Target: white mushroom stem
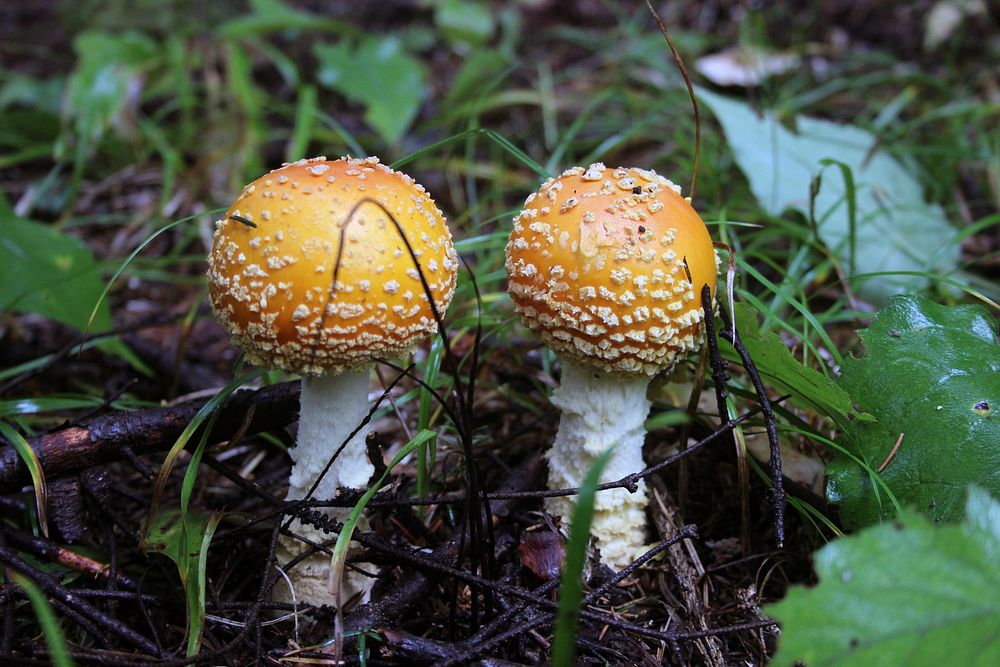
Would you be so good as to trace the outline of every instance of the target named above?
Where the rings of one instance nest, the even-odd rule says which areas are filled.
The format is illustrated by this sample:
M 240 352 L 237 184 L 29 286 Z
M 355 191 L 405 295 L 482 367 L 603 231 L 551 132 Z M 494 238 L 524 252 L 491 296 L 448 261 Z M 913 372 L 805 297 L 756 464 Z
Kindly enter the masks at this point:
M 370 371 L 366 370 L 303 377 L 300 404 L 298 443 L 290 452 L 293 463 L 286 500 L 296 500 L 304 498 L 330 459 L 344 441 L 371 411 L 368 396 Z M 327 499 L 335 496 L 338 488 L 364 488 L 375 470 L 367 457 L 365 442 L 370 426 L 366 425 L 348 442 L 311 495 L 312 499 Z M 319 551 L 296 565 L 289 575 L 295 590 L 296 601 L 315 605 L 335 604 L 334 596 L 329 592 L 330 555 Z M 359 591 L 366 602 L 375 580 L 347 569 L 342 594 L 344 601 Z M 310 547 L 304 541 L 282 535 L 279 542 L 278 562 L 284 564 Z M 295 520 L 290 527 L 291 532 L 317 543 L 334 541 L 336 536 Z M 350 508 L 329 508 L 321 511 L 342 522 L 350 512 Z M 278 583 L 274 598 L 292 601 L 284 584 Z M 367 524 L 362 516 L 358 529 L 367 530 Z
M 561 386 L 553 393 L 552 403 L 562 411 L 559 428 L 549 455 L 549 489 L 580 487 L 588 470 L 598 456 L 609 448 L 615 449 L 602 474 L 600 482 L 614 481 L 644 468 L 642 449 L 645 432 L 644 424 L 651 404 L 645 397 L 649 378 L 606 373 L 581 366 L 563 359 Z M 596 538 L 603 562 L 616 569 L 625 567 L 645 550 L 645 508 L 647 503 L 644 483 L 640 481 L 635 494 L 623 488 L 599 491 L 596 495 L 591 533 Z M 569 522 L 575 497 L 548 498 L 546 505 L 549 512 Z
M 289 481 L 288 501 L 304 497 L 337 449 L 368 414 L 371 407 L 368 397 L 370 370 L 303 377 L 300 401 L 299 427 L 296 447 L 290 451 L 293 465 Z M 367 425 L 348 442 L 312 494 L 313 498 L 333 498 L 338 488 L 365 488 L 374 470 L 367 457 L 365 441 L 371 425 Z

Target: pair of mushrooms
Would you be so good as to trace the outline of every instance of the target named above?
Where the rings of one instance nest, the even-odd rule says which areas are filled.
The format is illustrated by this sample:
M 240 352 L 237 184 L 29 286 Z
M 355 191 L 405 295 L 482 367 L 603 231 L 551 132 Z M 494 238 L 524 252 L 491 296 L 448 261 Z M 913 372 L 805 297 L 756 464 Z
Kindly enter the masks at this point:
M 443 316 L 455 289 L 458 261 L 444 217 L 425 190 L 410 178 L 371 159 L 314 159 L 285 165 L 247 186 L 217 226 L 208 271 L 211 302 L 217 317 L 252 363 L 303 375 L 298 443 L 293 450 L 288 500 L 334 497 L 337 488 L 365 488 L 375 468 L 366 458 L 366 428 L 350 436 L 369 412 L 369 377 L 374 358 L 403 356 L 436 328 L 429 297 Z M 602 451 L 615 447 L 603 480 L 613 480 L 642 469 L 643 424 L 650 408 L 645 389 L 651 376 L 673 367 L 682 354 L 697 347 L 702 337 L 701 285 L 715 287 L 716 261 L 708 231 L 678 187 L 654 172 L 638 169 L 608 169 L 597 163 L 586 169 L 575 168 L 545 182 L 516 219 L 507 248 L 508 290 L 525 325 L 536 332 L 562 358 L 562 380 L 552 402 L 563 411 L 554 446 L 549 454 L 549 488 L 578 487 L 591 463 Z M 605 563 L 622 568 L 644 548 L 645 490 L 635 493 L 619 489 L 598 493 L 592 530 Z M 318 553 L 297 562 L 293 579 L 297 599 L 313 604 L 333 604 L 328 585 L 329 558 Z M 302 540 L 281 538 L 278 562 L 288 563 L 309 548 Z M 350 574 L 343 590 L 368 594 L 371 578 Z M 573 500 L 555 497 L 546 503 L 550 512 L 568 519 Z M 314 543 L 330 539 L 316 528 L 295 524 L 292 531 Z M 320 480 L 322 469 L 346 440 L 346 445 Z M 348 510 L 331 509 L 327 514 L 342 521 Z M 389 213 L 399 223 L 410 247 L 390 219 Z

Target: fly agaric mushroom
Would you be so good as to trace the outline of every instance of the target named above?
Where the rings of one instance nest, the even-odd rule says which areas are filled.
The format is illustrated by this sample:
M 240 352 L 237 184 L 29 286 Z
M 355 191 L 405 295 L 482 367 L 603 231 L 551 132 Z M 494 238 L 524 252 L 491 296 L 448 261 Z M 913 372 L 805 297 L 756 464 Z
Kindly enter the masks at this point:
M 290 452 L 293 461 L 287 500 L 305 498 L 331 457 L 369 412 L 369 378 L 374 358 L 403 356 L 437 327 L 420 275 L 424 276 L 439 314 L 443 315 L 454 293 L 458 261 L 446 222 L 429 194 L 410 177 L 380 164 L 377 158 L 328 160 L 319 157 L 282 166 L 246 186 L 217 226 L 208 271 L 211 304 L 217 317 L 252 363 L 302 375 L 298 443 Z M 357 433 L 344 448 L 315 489 L 315 498 L 332 498 L 338 488 L 365 488 L 375 468 L 366 458 L 366 428 Z M 292 578 L 298 599 L 315 605 L 334 603 L 328 591 L 329 558 L 319 552 L 296 565 Z M 287 562 L 307 548 L 300 540 L 281 538 L 278 561 Z M 324 532 L 295 523 L 292 530 L 316 543 L 330 540 Z M 370 592 L 370 578 L 344 582 L 347 592 Z M 386 210 L 398 221 L 419 262 L 418 268 Z M 348 510 L 329 510 L 328 515 L 343 521 Z M 381 205 L 362 203 L 366 197 Z
M 575 167 L 546 182 L 526 200 L 524 210 L 515 218 L 506 251 L 507 288 L 524 323 L 562 358 L 562 381 L 551 400 L 562 412 L 558 431 L 549 456 L 549 489 L 578 487 L 598 454 L 615 447 L 601 481 L 613 481 L 643 469 L 644 424 L 650 405 L 645 393 L 651 376 L 672 369 L 682 355 L 699 347 L 703 338 L 701 290 L 706 283 L 714 293 L 718 261 L 706 226 L 676 185 L 652 171 L 633 168 L 609 169 L 597 162 L 586 169 Z M 597 493 L 592 529 L 604 562 L 620 570 L 640 553 L 645 542 L 645 489 L 641 481 L 637 493 L 614 489 Z M 567 520 L 574 502 L 565 496 L 547 500 L 548 511 Z

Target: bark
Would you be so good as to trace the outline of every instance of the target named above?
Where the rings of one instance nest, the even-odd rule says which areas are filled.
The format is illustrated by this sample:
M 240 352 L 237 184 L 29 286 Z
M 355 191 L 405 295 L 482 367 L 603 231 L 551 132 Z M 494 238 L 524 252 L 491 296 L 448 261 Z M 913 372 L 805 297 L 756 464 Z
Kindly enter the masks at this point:
M 68 474 L 76 474 L 87 468 L 168 449 L 199 410 L 210 399 L 206 398 L 166 408 L 145 409 L 132 412 L 114 412 L 89 419 L 77 425 L 27 439 L 40 461 L 47 480 Z M 284 426 L 297 419 L 300 383 L 296 381 L 265 387 L 258 390 L 242 390 L 234 393 L 222 407 L 209 439 L 212 443 L 227 440 L 237 433 L 250 410 L 253 414 L 246 436 Z M 16 492 L 31 482 L 29 471 L 11 445 L 0 446 L 0 494 Z M 200 440 L 200 429 L 188 442 L 195 444 Z

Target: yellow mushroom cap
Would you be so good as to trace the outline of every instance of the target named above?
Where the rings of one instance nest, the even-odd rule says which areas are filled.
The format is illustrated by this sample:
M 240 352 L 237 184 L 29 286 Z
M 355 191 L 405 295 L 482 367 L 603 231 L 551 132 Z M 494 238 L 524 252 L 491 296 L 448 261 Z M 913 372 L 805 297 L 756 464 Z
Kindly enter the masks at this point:
M 457 256 L 443 216 L 428 193 L 410 177 L 380 164 L 377 158 L 327 160 L 321 157 L 284 165 L 246 186 L 217 226 L 208 271 L 210 300 L 216 316 L 254 363 L 301 374 L 319 374 L 354 369 L 371 363 L 371 358 L 400 356 L 437 327 L 415 263 L 395 226 L 379 205 L 364 203 L 345 227 L 352 208 L 367 197 L 381 204 L 398 221 L 414 251 L 439 313 L 443 315 L 453 295 L 457 273 Z M 342 235 L 346 240 L 334 289 L 333 277 Z
M 610 169 L 597 162 L 586 169 L 575 167 L 542 184 L 540 191 L 529 196 L 521 213 L 516 217 L 506 250 L 507 287 L 524 324 L 537 333 L 555 352 L 602 371 L 648 376 L 673 367 L 681 354 L 697 348 L 703 339 L 701 289 L 706 283 L 715 294 L 717 258 L 706 226 L 676 185 L 652 171 L 635 168 Z

